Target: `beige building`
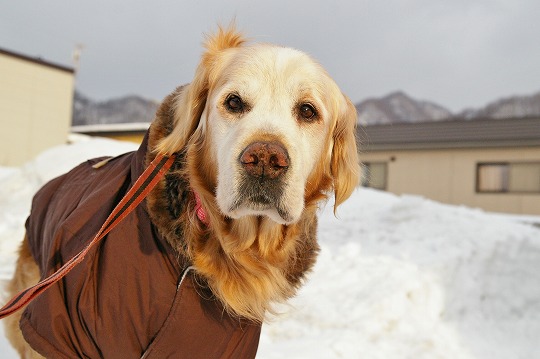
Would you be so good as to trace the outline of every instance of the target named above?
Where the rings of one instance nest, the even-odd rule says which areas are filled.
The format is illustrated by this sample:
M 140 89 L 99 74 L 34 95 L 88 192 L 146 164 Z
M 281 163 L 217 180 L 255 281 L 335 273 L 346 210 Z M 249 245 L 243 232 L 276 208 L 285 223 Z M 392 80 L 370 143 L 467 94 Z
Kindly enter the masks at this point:
M 78 134 L 82 134 L 95 137 L 102 137 L 116 140 L 133 142 L 136 143 L 141 143 L 151 123 L 121 123 L 119 124 L 107 124 L 87 125 L 75 126 L 71 127 L 71 132 Z
M 74 80 L 74 69 L 0 49 L 0 125 L 2 129 L 0 133 L 0 166 L 14 166 L 19 165 L 31 159 L 44 150 L 52 146 L 66 143 L 71 124 Z
M 368 126 L 359 128 L 359 135 L 364 175 L 363 185 L 383 189 L 396 194 L 418 194 L 441 202 L 478 207 L 489 211 L 522 214 L 540 215 L 540 118 L 522 118 L 524 119 L 456 121 Z

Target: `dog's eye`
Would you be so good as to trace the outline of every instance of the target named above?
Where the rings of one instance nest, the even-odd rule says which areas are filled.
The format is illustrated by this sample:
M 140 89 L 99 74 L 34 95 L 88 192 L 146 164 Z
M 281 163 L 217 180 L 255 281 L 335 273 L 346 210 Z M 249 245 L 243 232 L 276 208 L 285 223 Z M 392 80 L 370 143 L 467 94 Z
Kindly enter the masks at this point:
M 231 112 L 236 113 L 240 113 L 244 111 L 244 103 L 241 98 L 237 95 L 233 94 L 230 94 L 227 98 L 225 102 L 225 105 L 227 109 Z
M 311 104 L 307 103 L 301 105 L 299 109 L 299 113 L 302 118 L 306 120 L 312 120 L 315 118 L 317 114 L 315 109 Z

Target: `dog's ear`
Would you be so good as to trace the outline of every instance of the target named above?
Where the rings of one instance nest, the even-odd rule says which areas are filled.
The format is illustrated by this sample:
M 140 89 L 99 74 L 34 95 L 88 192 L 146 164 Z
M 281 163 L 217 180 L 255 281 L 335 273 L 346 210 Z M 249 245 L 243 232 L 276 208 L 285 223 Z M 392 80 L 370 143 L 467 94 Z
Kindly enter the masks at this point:
M 333 179 L 335 196 L 334 213 L 338 206 L 348 198 L 359 183 L 359 175 L 360 169 L 356 141 L 356 127 L 357 117 L 356 108 L 348 98 L 343 95 L 345 104 L 341 106 L 334 130 L 333 135 L 333 145 L 331 161 L 331 172 Z
M 188 85 L 184 87 L 175 100 L 173 108 L 174 114 L 174 126 L 172 132 L 158 143 L 156 147 L 157 152 L 164 154 L 170 154 L 178 151 L 185 147 L 190 138 L 197 128 L 201 119 L 202 114 L 206 105 L 207 96 L 221 69 L 221 62 L 220 61 L 222 53 L 229 48 L 240 47 L 245 41 L 242 35 L 231 25 L 226 29 L 219 27 L 217 33 L 206 37 L 205 46 L 205 51 L 197 68 L 193 81 Z

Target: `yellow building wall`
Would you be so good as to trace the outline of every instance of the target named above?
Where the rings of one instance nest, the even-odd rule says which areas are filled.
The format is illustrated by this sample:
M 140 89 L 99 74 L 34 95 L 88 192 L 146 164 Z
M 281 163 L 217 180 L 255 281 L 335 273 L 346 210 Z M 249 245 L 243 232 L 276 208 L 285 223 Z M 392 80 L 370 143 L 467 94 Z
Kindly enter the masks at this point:
M 103 137 L 104 137 L 121 141 L 125 141 L 132 142 L 139 144 L 143 142 L 142 141 L 144 137 L 144 133 L 140 133 L 142 134 L 119 134 L 103 135 L 99 135 Z
M 487 162 L 515 162 L 540 161 L 540 147 L 525 148 L 464 149 L 434 150 L 410 150 L 388 151 L 375 151 L 359 154 L 362 162 L 387 162 L 387 191 L 397 194 L 418 194 L 445 203 L 482 208 L 488 211 L 521 214 L 540 215 L 540 193 L 476 193 L 476 169 L 478 163 Z
M 66 143 L 71 123 L 74 79 L 73 73 L 50 67 L 4 54 L 0 54 L 0 124 L 2 131 L 0 131 L 0 166 L 14 166 L 19 165 L 31 159 L 43 150 L 56 145 Z

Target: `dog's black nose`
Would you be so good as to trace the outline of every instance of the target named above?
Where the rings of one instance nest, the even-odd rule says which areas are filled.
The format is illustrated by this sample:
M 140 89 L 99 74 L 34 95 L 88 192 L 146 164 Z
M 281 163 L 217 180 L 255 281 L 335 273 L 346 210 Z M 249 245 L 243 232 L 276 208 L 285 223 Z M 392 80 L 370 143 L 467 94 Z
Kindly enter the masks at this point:
M 278 177 L 285 173 L 288 168 L 290 163 L 288 154 L 285 148 L 281 144 L 274 142 L 254 142 L 245 148 L 240 157 L 241 164 L 248 174 L 254 177 L 268 178 L 273 179 Z

